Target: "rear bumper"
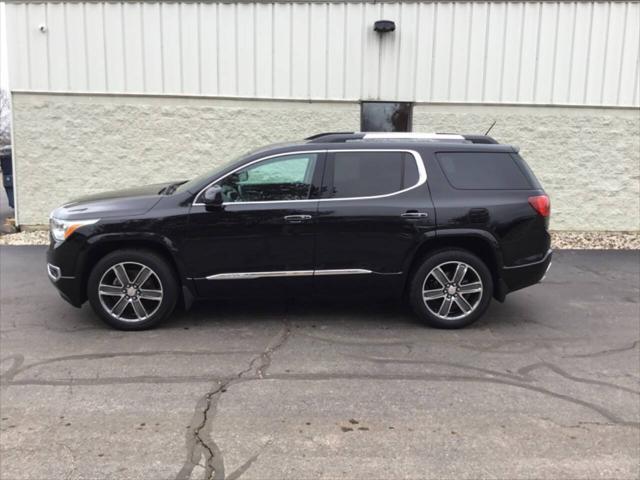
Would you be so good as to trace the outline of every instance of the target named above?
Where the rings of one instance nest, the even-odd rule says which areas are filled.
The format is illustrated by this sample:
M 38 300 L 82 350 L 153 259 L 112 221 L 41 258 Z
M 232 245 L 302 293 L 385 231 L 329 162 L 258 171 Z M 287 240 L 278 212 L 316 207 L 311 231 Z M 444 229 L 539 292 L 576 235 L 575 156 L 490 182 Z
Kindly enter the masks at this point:
M 552 256 L 552 251 L 550 248 L 541 260 L 528 264 L 510 267 L 504 267 L 501 272 L 501 277 L 505 285 L 506 293 L 515 291 L 537 283 L 543 279 L 551 264 Z

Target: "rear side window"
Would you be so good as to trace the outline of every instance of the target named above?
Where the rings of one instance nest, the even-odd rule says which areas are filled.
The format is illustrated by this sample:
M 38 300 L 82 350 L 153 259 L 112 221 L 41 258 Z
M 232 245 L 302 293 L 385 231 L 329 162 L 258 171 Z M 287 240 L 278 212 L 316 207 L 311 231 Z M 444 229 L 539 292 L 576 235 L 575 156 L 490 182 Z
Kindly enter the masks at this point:
M 343 198 L 364 197 L 390 194 L 416 185 L 420 177 L 414 156 L 405 152 L 338 152 L 329 156 L 327 168 L 330 177 L 325 184 L 333 186 L 327 196 L 334 198 Z
M 509 153 L 493 152 L 444 152 L 436 154 L 439 163 L 451 185 L 457 189 L 531 189 L 532 185 L 530 181 L 514 159 Z

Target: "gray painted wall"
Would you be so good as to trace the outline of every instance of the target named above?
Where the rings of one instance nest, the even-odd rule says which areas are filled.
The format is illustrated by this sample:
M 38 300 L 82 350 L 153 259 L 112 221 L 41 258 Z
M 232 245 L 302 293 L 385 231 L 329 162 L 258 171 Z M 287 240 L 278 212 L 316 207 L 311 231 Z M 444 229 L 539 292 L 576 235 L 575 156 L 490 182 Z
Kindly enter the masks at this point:
M 233 100 L 187 97 L 67 95 L 13 93 L 18 220 L 21 225 L 45 224 L 50 211 L 63 202 L 83 194 L 175 179 L 185 179 L 216 166 L 245 151 L 268 143 L 301 138 L 321 131 L 360 130 L 360 104 L 353 102 L 324 102 Z M 640 230 L 640 113 L 639 109 L 469 105 L 415 105 L 413 119 L 414 131 L 444 131 L 482 134 L 493 121 L 498 120 L 492 133 L 500 142 L 516 144 L 552 197 L 552 228 L 556 230 Z

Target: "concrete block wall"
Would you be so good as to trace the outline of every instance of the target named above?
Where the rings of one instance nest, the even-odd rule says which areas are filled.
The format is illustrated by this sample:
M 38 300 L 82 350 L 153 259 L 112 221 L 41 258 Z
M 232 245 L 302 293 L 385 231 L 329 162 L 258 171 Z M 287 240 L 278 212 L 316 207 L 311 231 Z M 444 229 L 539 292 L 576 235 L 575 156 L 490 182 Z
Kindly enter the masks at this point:
M 232 100 L 211 98 L 97 95 L 62 95 L 13 93 L 18 220 L 21 225 L 45 224 L 50 211 L 61 203 L 85 194 L 168 180 L 186 179 L 220 165 L 246 151 L 269 143 L 298 139 L 322 131 L 358 131 L 360 126 L 360 105 L 355 102 L 325 102 Z M 640 230 L 640 109 L 627 109 L 416 104 L 414 108 L 413 130 L 482 133 L 496 120 L 492 134 L 501 142 L 519 145 L 522 153 L 552 197 L 553 212 L 552 228 L 558 230 Z
M 521 154 L 532 168 L 552 199 L 552 213 L 551 228 L 557 230 L 592 231 L 640 231 L 640 109 L 565 107 L 531 107 L 472 105 L 421 105 L 414 107 L 413 131 L 429 131 L 475 133 L 483 133 L 496 121 L 490 134 L 500 142 L 519 146 Z

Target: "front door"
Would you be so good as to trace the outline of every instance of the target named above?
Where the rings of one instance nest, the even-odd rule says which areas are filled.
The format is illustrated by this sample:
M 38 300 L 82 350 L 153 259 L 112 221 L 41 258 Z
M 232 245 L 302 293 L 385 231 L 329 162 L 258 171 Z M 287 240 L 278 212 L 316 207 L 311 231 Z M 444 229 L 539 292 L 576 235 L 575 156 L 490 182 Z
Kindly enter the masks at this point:
M 348 150 L 328 152 L 322 189 L 324 197 L 320 200 L 317 217 L 316 272 L 314 279 L 314 291 L 319 294 L 384 294 L 396 295 L 403 286 L 408 261 L 425 236 L 435 233 L 435 213 L 426 181 L 426 173 L 423 161 L 417 151 L 389 150 Z
M 246 297 L 251 296 L 294 295 L 308 292 L 311 288 L 314 265 L 314 228 L 318 200 L 313 200 L 319 188 L 325 154 L 316 152 L 277 155 L 256 161 L 227 175 L 216 183 L 222 188 L 224 201 L 222 208 L 211 209 L 195 201 L 190 214 L 186 256 L 187 269 L 195 281 L 198 294 L 205 297 Z

